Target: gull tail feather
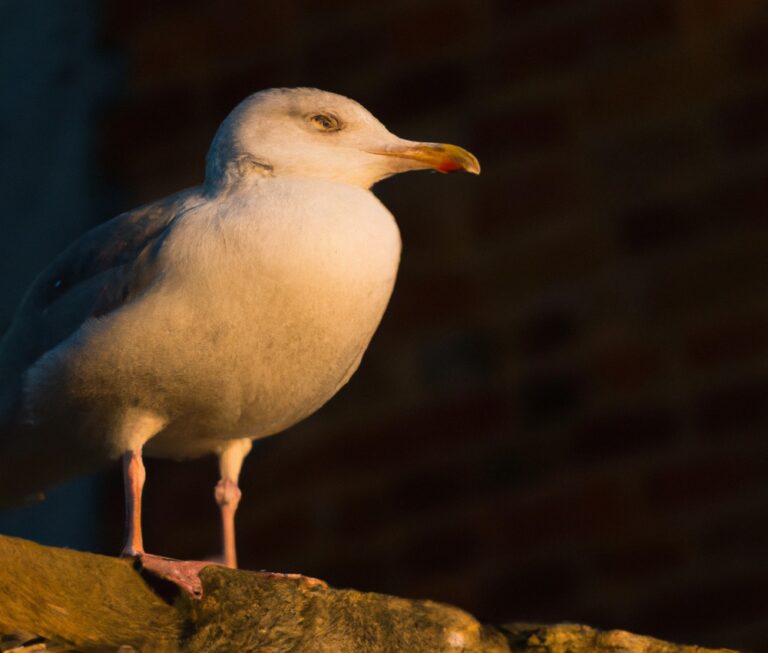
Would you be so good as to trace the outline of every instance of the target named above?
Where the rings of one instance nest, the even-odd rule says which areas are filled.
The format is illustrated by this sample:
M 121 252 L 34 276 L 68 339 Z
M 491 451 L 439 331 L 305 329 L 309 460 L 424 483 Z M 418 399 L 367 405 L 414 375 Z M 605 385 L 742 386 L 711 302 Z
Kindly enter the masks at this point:
M 65 481 L 103 466 L 106 461 L 94 452 L 79 449 L 75 450 L 68 438 L 11 421 L 0 419 L 0 510 L 36 502 L 42 499 L 45 491 Z
M 30 423 L 23 418 L 21 382 L 21 375 L 6 374 L 6 383 L 0 386 L 0 510 L 39 501 L 45 491 L 68 480 L 104 467 L 110 461 L 105 451 L 89 447 L 82 440 L 67 432 L 73 425 L 66 420 L 55 418 L 46 420 L 43 424 Z M 0 359 L 0 373 L 4 362 Z

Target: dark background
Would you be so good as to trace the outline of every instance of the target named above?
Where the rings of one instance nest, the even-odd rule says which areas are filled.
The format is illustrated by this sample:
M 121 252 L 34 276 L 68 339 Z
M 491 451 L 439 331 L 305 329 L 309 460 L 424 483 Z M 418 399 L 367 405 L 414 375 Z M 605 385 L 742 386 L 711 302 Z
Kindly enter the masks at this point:
M 355 97 L 402 137 L 458 143 L 471 149 L 483 163 L 482 177 L 411 174 L 385 182 L 375 190 L 399 219 L 405 253 L 394 298 L 357 376 L 326 408 L 288 433 L 259 443 L 245 465 L 238 537 L 243 567 L 302 572 L 341 586 L 454 602 L 486 620 L 570 620 L 628 629 L 682 641 L 768 651 L 768 19 L 765 0 L 392 0 L 382 3 L 295 0 L 195 2 L 8 0 L 0 5 L 2 211 L 0 325 L 6 325 L 24 287 L 52 256 L 85 228 L 131 207 L 202 180 L 204 154 L 218 122 L 248 93 L 271 86 L 313 85 Z M 214 459 L 183 463 L 149 462 L 144 535 L 149 551 L 180 557 L 203 558 L 218 550 Z M 117 465 L 105 476 L 85 480 L 53 493 L 47 505 L 2 516 L 0 530 L 91 550 L 117 553 L 122 530 L 122 489 Z

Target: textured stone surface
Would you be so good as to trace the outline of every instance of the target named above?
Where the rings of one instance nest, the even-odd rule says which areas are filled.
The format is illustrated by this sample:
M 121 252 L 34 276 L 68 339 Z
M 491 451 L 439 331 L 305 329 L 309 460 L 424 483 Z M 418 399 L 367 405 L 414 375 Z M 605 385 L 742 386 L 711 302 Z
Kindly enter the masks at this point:
M 467 613 L 445 604 L 346 590 L 338 590 L 307 580 L 209 566 L 200 573 L 205 593 L 200 601 L 162 587 L 165 601 L 156 595 L 128 561 L 44 547 L 26 541 L 0 537 L 0 650 L 6 650 L 2 640 L 30 640 L 29 649 L 89 653 L 132 649 L 147 653 L 465 653 L 594 653 L 623 651 L 627 653 L 706 653 L 706 649 L 671 644 L 621 631 L 602 632 L 580 625 L 551 626 L 519 624 L 496 627 L 482 624 Z

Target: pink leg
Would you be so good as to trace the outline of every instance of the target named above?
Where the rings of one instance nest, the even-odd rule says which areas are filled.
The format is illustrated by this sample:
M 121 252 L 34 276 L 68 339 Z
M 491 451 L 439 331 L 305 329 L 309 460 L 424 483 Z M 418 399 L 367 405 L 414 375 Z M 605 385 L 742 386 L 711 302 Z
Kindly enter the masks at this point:
M 121 556 L 136 556 L 144 553 L 141 523 L 141 498 L 146 475 L 142 457 L 141 448 L 124 453 L 123 458 L 123 470 L 126 516 L 126 539 Z
M 238 486 L 238 480 L 243 461 L 251 449 L 252 444 L 249 438 L 228 441 L 219 451 L 219 458 L 220 480 L 216 486 L 214 495 L 220 510 L 222 529 L 223 552 L 222 556 L 223 562 L 227 567 L 237 568 L 237 563 L 235 539 L 235 514 L 241 498 L 241 492 Z
M 234 518 L 241 496 L 241 492 L 236 482 L 228 478 L 222 478 L 215 487 L 215 498 L 220 509 L 222 529 L 223 551 L 223 561 L 226 567 L 237 568 L 237 563 L 235 539 L 235 527 Z
M 144 553 L 141 523 L 141 497 L 146 475 L 142 459 L 141 448 L 124 453 L 123 464 L 126 511 L 126 539 L 121 555 L 125 557 L 133 557 L 138 559 L 142 568 L 161 578 L 173 582 L 193 597 L 200 598 L 204 592 L 198 575 L 201 570 L 211 563 L 206 562 L 180 561 Z

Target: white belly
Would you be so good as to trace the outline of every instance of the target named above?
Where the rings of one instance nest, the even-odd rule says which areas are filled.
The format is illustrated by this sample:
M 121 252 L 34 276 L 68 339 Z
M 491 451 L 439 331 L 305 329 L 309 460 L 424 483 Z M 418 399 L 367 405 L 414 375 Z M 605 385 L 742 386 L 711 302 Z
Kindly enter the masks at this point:
M 149 454 L 178 457 L 198 455 L 214 449 L 220 441 L 237 437 L 263 437 L 284 429 L 315 411 L 337 391 L 353 372 L 383 314 L 392 290 L 399 260 L 400 239 L 393 217 L 369 191 L 322 181 L 269 179 L 252 191 L 197 208 L 184 217 L 164 244 L 157 262 L 164 272 L 143 297 L 89 328 L 74 352 L 79 366 L 77 378 L 95 411 L 105 411 L 105 421 L 114 421 L 120 411 L 133 406 L 159 414 L 168 421 L 166 428 L 145 445 Z

